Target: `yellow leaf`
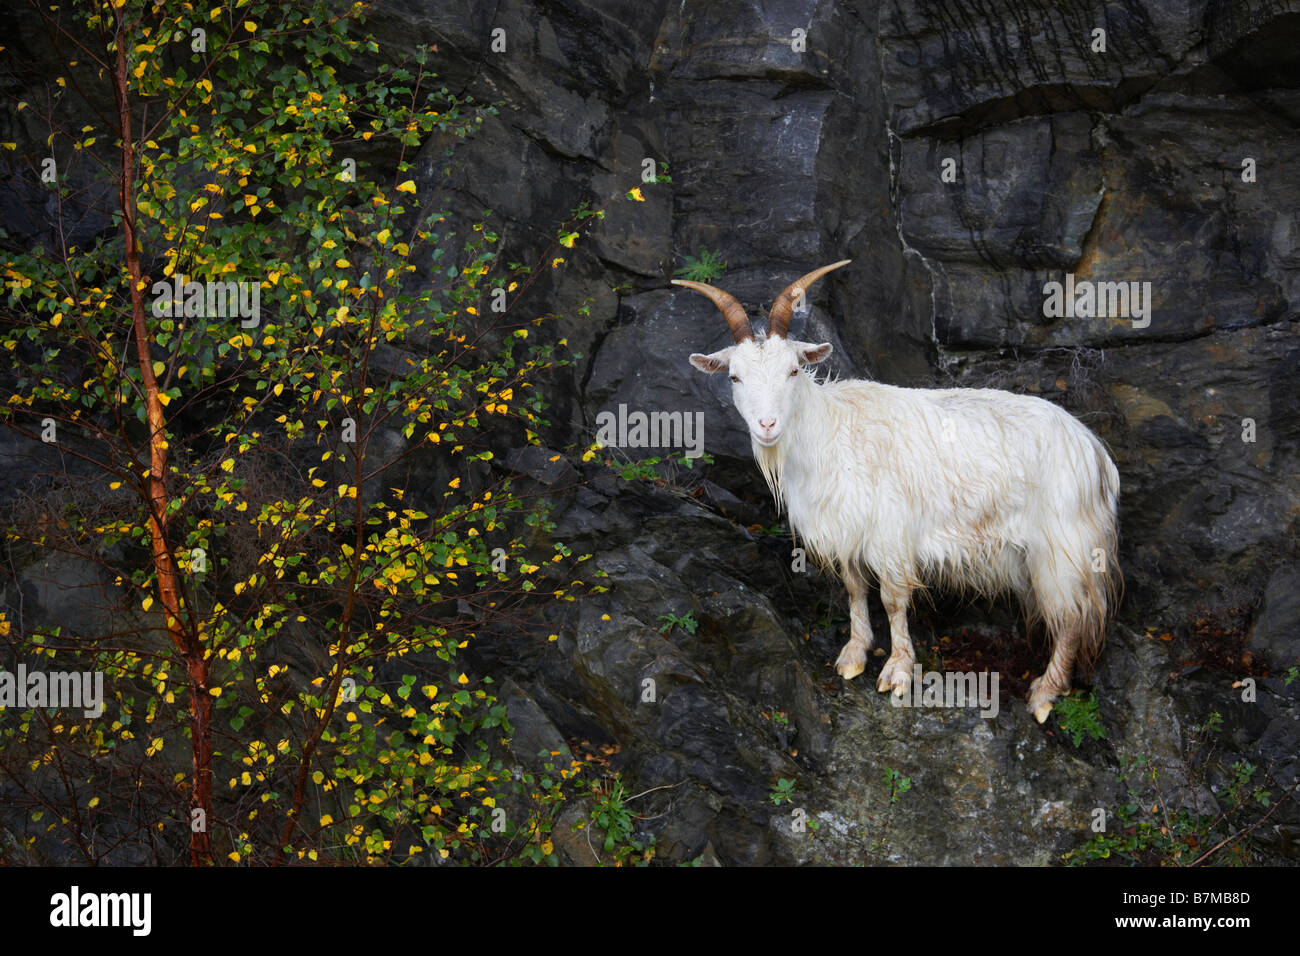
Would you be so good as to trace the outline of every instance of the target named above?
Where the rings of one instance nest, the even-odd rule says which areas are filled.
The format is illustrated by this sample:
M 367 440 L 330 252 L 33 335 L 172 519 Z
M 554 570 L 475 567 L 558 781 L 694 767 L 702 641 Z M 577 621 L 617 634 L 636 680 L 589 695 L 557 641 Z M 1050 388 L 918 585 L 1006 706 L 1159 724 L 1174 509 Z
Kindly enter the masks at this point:
M 257 28 L 258 28 L 256 23 L 252 21 L 244 21 L 243 26 L 245 30 L 251 33 L 256 32 Z
M 411 180 L 407 180 L 396 187 L 398 192 L 415 193 L 417 190 L 415 183 Z
M 152 595 L 146 595 L 142 602 L 142 606 L 143 610 L 147 612 L 151 608 L 153 603 L 153 599 Z
M 320 819 L 320 826 L 325 827 L 331 825 L 333 822 L 332 816 L 328 814 L 324 814 Z

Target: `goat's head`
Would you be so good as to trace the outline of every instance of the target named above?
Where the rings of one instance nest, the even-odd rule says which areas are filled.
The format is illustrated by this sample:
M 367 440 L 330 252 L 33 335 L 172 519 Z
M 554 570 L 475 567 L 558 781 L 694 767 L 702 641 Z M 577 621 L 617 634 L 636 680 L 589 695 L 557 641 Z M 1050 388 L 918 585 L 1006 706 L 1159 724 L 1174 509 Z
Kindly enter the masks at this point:
M 776 299 L 769 313 L 767 336 L 757 339 L 741 304 L 731 295 L 710 285 L 686 280 L 673 280 L 674 284 L 685 286 L 708 296 L 722 313 L 732 332 L 736 344 L 710 354 L 692 353 L 689 361 L 698 369 L 707 373 L 729 372 L 732 381 L 733 403 L 745 419 L 754 440 L 763 447 L 776 444 L 791 413 L 800 367 L 821 362 L 832 353 L 830 343 L 815 344 L 786 338 L 793 309 L 799 305 L 812 283 L 828 272 L 847 264 L 851 260 L 842 260 L 809 273 L 788 286 Z

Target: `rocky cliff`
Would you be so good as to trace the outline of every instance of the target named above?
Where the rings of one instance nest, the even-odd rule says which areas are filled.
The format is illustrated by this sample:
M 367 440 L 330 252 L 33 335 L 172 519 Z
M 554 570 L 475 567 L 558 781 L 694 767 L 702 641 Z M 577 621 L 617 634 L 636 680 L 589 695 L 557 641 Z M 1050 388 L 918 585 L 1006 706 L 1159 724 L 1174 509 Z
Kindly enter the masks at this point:
M 1300 511 L 1300 338 L 1300 167 L 1300 4 L 1292 0 L 1006 0 L 727 0 L 705 3 L 380 0 L 369 24 L 389 58 L 433 42 L 443 84 L 502 110 L 458 149 L 453 180 L 439 182 L 431 143 L 422 184 L 466 217 L 491 207 L 504 243 L 521 259 L 540 254 L 569 209 L 638 183 L 644 159 L 667 164 L 672 179 L 611 215 L 535 288 L 535 309 L 561 314 L 558 330 L 581 358 L 553 388 L 550 448 L 581 450 L 593 440 L 598 413 L 618 409 L 703 411 L 709 465 L 655 482 L 617 480 L 572 452 L 558 464 L 532 450 L 498 457 L 555 494 L 559 536 L 609 574 L 609 592 L 547 611 L 556 643 L 500 630 L 471 649 L 482 669 L 507 678 L 520 756 L 579 742 L 611 751 L 660 860 L 742 862 L 1052 863 L 1094 837 L 1098 807 L 1114 816 L 1136 786 L 1147 804 L 1213 816 L 1230 809 L 1233 765 L 1248 760 L 1277 800 L 1300 775 L 1300 682 L 1286 680 L 1300 656 L 1296 521 Z M 727 342 L 726 328 L 708 304 L 667 284 L 675 268 L 700 247 L 719 251 L 729 267 L 717 282 L 756 311 L 797 275 L 842 257 L 854 262 L 821 282 L 792 332 L 836 344 L 831 371 L 900 385 L 998 387 L 1059 402 L 1103 437 L 1119 466 L 1125 600 L 1092 683 L 1105 736 L 1076 743 L 1056 719 L 1040 729 L 1021 704 L 1028 677 L 1042 670 L 1044 650 L 1026 643 L 1014 605 L 947 601 L 913 609 L 913 635 L 929 666 L 1002 672 L 1000 712 L 891 708 L 868 674 L 846 686 L 831 665 L 847 634 L 847 602 L 834 576 L 792 570 L 791 546 L 760 477 L 724 377 L 698 375 L 685 358 Z M 1146 315 L 1046 314 L 1044 285 L 1129 282 L 1148 294 Z M 1300 859 L 1300 803 L 1289 799 L 1253 832 L 1250 859 Z M 575 837 L 560 847 L 570 863 L 594 862 L 588 842 Z M 699 628 L 661 631 L 661 615 L 688 615 Z M 781 778 L 795 783 L 788 801 L 772 799 Z

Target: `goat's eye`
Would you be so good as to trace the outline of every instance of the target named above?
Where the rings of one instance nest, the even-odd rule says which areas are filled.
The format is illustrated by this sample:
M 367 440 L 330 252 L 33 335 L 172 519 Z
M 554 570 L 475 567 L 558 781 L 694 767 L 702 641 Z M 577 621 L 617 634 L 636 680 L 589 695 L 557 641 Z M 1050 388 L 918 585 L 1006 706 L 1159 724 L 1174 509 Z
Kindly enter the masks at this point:
M 798 369 L 796 368 L 790 372 L 790 377 L 795 377 L 798 373 Z
M 730 380 L 734 383 L 739 383 L 740 381 L 739 377 L 735 375 L 731 375 Z

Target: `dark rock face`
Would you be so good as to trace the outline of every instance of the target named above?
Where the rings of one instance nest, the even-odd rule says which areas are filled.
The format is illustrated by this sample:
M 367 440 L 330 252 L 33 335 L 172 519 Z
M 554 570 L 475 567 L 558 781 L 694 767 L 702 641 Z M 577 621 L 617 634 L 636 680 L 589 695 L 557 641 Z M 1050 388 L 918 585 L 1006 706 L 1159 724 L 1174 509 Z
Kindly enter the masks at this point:
M 1188 754 L 1193 733 L 1217 713 L 1224 766 L 1246 758 L 1271 775 L 1275 797 L 1297 780 L 1297 682 L 1285 682 L 1299 655 L 1297 516 L 1300 515 L 1300 4 L 1294 0 L 1070 0 L 970 4 L 967 0 L 797 0 L 797 2 L 381 2 L 370 24 L 390 57 L 436 42 L 442 81 L 502 113 L 460 148 L 449 208 L 466 216 L 490 206 L 513 258 L 536 257 L 577 202 L 614 196 L 637 182 L 644 158 L 669 163 L 672 184 L 618 210 L 535 288 L 538 310 L 562 314 L 559 331 L 584 358 L 554 390 L 551 442 L 590 443 L 597 414 L 626 404 L 630 409 L 704 411 L 707 450 L 716 460 L 699 497 L 598 475 L 578 461 L 550 463 L 551 454 L 497 455 L 545 487 L 585 486 L 557 494 L 559 537 L 609 574 L 610 593 L 546 611 L 556 643 L 521 632 L 491 634 L 473 650 L 483 668 L 508 677 L 521 758 L 568 738 L 614 743 L 661 859 L 728 863 L 1054 863 L 1091 837 L 1095 811 L 1127 802 L 1119 768 L 1140 755 L 1160 772 L 1171 810 L 1217 813 L 1226 781 Z M 895 709 L 873 690 L 875 666 L 850 686 L 831 666 L 847 633 L 844 594 L 834 576 L 793 572 L 789 539 L 748 530 L 778 521 L 724 376 L 703 377 L 686 357 L 729 342 L 725 324 L 701 298 L 668 285 L 672 270 L 699 246 L 721 251 L 730 266 L 720 284 L 756 312 L 795 276 L 843 257 L 855 263 L 822 280 L 791 334 L 834 343 L 831 371 L 911 386 L 1001 387 L 1067 406 L 1108 442 L 1122 475 L 1121 548 L 1127 597 L 1093 680 L 1108 739 L 1076 749 L 1054 723 L 1039 729 L 1022 707 L 1023 684 L 987 720 L 971 710 Z M 912 633 L 932 663 L 972 661 L 960 632 L 1022 634 L 1012 609 L 1003 605 L 914 607 Z M 1045 283 L 1150 283 L 1149 318 L 1045 313 Z M 1255 835 L 1272 859 L 1300 855 L 1300 803 L 1288 800 Z M 660 615 L 693 613 L 698 632 L 660 631 Z M 592 863 L 583 841 L 557 842 L 571 863 Z M 581 316 L 573 310 L 616 283 L 628 286 Z M 779 777 L 796 781 L 792 804 L 769 799 Z M 891 790 L 890 770 L 909 778 L 911 790 Z M 503 53 L 491 51 L 491 30 L 505 30 Z M 1252 701 L 1233 682 L 1252 677 Z
M 668 160 L 674 180 L 670 211 L 647 203 L 636 226 L 597 240 L 601 259 L 636 282 L 588 356 L 578 411 L 587 427 L 601 409 L 702 409 L 722 482 L 762 510 L 763 491 L 724 378 L 695 375 L 684 356 L 726 345 L 727 330 L 707 306 L 661 286 L 670 262 L 700 245 L 722 250 L 731 267 L 721 285 L 756 309 L 798 273 L 844 256 L 856 261 L 817 288 L 805 335 L 836 344 L 836 371 L 905 384 L 995 386 L 1060 400 L 1108 441 L 1121 468 L 1126 605 L 1096 679 L 1113 751 L 1157 759 L 1195 806 L 1184 738 L 1212 712 L 1233 710 L 1231 672 L 1201 672 L 1195 693 L 1167 679 L 1171 669 L 1196 663 L 1177 646 L 1204 614 L 1234 619 L 1223 656 L 1244 674 L 1242 633 L 1273 569 L 1295 555 L 1297 447 L 1294 216 L 1297 73 L 1277 34 L 1300 35 L 1296 13 L 1284 5 L 1101 3 L 978 5 L 948 2 L 893 3 L 670 6 L 633 20 L 605 4 L 582 21 L 584 36 L 606 35 L 606 74 L 624 85 L 585 87 L 588 97 L 620 108 L 588 112 L 602 168 L 642 154 Z M 607 602 L 589 601 L 570 621 L 585 703 L 608 706 L 603 723 L 624 746 L 627 766 L 647 788 L 690 779 L 707 793 L 675 795 L 660 847 L 693 854 L 708 842 L 722 861 L 890 858 L 915 862 L 1046 861 L 1084 838 L 1090 809 L 1114 801 L 1115 774 L 1036 732 L 1012 699 L 996 719 L 888 708 L 865 684 L 841 691 L 828 668 L 839 635 L 796 640 L 809 618 L 777 596 L 842 601 L 836 580 L 791 574 L 786 551 L 668 500 L 656 509 L 612 487 L 614 499 L 587 539 L 616 584 Z M 1045 316 L 1045 282 L 1150 282 L 1150 322 L 1124 316 Z M 1278 572 L 1250 649 L 1259 674 L 1296 663 L 1287 576 Z M 811 783 L 810 811 L 826 813 L 821 842 L 798 841 L 760 792 L 790 775 Z M 883 767 L 911 776 L 913 810 L 891 820 L 888 853 L 867 851 L 889 805 Z M 1280 714 L 1262 725 L 1295 743 L 1293 685 L 1275 683 L 1252 707 Z M 692 608 L 703 624 L 696 637 L 656 635 L 657 615 Z M 528 104 L 548 98 L 536 81 L 509 122 L 534 129 L 548 120 Z M 761 714 L 785 710 L 797 737 L 776 741 Z M 646 676 L 667 689 L 658 705 L 629 704 Z M 553 151 L 573 156 L 566 124 L 543 132 Z M 653 50 L 642 71 L 625 71 L 624 50 Z M 1280 785 L 1294 782 L 1294 758 L 1271 764 Z M 597 192 L 605 171 L 565 169 Z M 934 621 L 942 629 L 982 616 L 967 609 Z M 1294 812 L 1287 819 L 1273 846 L 1294 846 Z M 1174 631 L 1171 649 L 1144 637 L 1147 627 Z M 1264 740 L 1247 733 L 1239 752 L 1261 757 Z M 716 554 L 723 562 L 697 575 L 681 570 Z M 807 30 L 806 52 L 791 52 L 792 29 Z M 527 31 L 561 28 L 536 11 Z M 755 821 L 766 821 L 760 847 L 750 845 Z

